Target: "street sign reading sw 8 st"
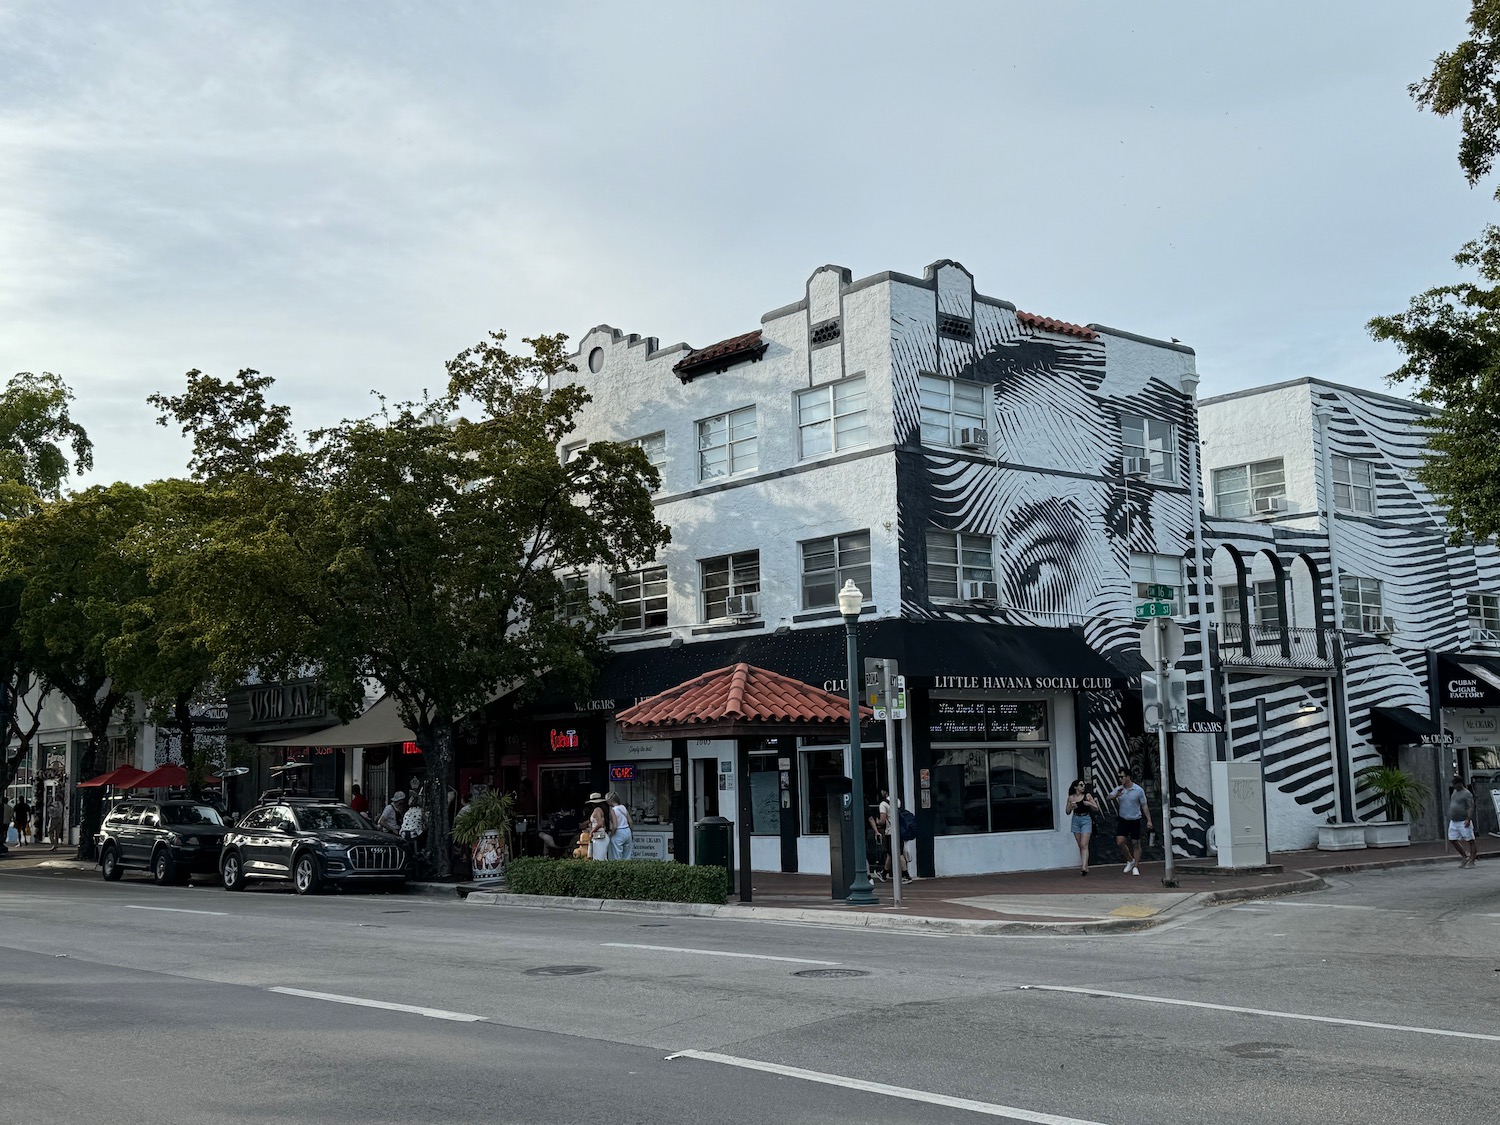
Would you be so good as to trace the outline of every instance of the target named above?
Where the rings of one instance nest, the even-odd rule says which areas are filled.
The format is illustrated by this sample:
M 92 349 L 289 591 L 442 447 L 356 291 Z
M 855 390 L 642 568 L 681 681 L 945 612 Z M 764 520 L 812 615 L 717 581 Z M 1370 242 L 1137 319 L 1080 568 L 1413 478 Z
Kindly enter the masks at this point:
M 1134 615 L 1136 619 L 1147 619 L 1161 617 L 1170 617 L 1172 613 L 1172 605 L 1168 602 L 1153 601 L 1139 604 L 1135 607 Z

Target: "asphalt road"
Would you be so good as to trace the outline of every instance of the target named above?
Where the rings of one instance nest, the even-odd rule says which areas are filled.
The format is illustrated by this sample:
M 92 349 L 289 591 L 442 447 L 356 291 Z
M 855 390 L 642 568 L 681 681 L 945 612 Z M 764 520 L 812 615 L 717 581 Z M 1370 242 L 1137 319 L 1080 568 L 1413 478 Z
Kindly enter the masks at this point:
M 119 883 L 0 870 L 0 1094 L 10 1119 L 72 1122 L 642 1122 L 1043 1121 L 1059 1123 L 1494 1122 L 1500 1045 L 1500 863 L 1469 870 L 1424 868 L 1353 875 L 1325 893 L 1208 910 L 1147 934 L 1088 937 L 959 937 L 801 925 L 509 909 L 414 896 L 335 895 L 303 900 L 277 889 L 158 888 L 130 877 Z

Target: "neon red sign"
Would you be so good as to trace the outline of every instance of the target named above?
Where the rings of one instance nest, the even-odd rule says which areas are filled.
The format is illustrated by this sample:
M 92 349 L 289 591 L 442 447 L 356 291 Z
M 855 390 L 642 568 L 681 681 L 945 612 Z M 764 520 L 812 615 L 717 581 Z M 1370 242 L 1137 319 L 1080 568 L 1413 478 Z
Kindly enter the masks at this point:
M 554 752 L 567 749 L 579 749 L 581 745 L 581 740 L 577 731 L 572 729 L 566 730 L 553 729 L 549 733 L 550 748 Z
M 636 764 L 611 764 L 610 769 L 610 781 L 634 781 L 636 777 Z

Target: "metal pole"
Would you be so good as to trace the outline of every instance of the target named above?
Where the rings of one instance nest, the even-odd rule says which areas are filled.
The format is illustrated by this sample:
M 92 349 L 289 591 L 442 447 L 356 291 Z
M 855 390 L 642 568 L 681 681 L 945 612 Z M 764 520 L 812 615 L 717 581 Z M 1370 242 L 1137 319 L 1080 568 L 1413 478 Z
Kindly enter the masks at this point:
M 892 885 L 893 905 L 898 909 L 901 905 L 901 867 L 903 843 L 900 830 L 901 789 L 898 785 L 897 763 L 898 759 L 895 741 L 895 721 L 890 714 L 896 695 L 893 677 L 887 676 L 888 692 L 885 726 L 885 734 L 888 772 L 888 790 L 892 806 L 892 814 L 888 828 L 892 858 Z
M 860 682 L 856 629 L 858 612 L 844 615 L 846 630 L 848 677 L 848 695 L 850 707 L 850 748 L 852 795 L 855 816 L 854 847 L 855 875 L 846 902 L 853 906 L 878 905 L 869 877 L 865 835 L 866 811 L 864 801 L 862 773 L 863 769 L 860 739 Z
M 1163 886 L 1176 886 L 1174 859 L 1172 848 L 1170 811 L 1171 797 L 1168 767 L 1168 734 L 1167 730 L 1168 702 L 1166 650 L 1166 618 L 1156 618 L 1157 637 L 1156 668 L 1161 721 L 1158 731 L 1159 768 L 1162 829 L 1164 848 L 1164 863 Z
M 1266 792 L 1266 753 L 1267 731 L 1267 712 L 1265 700 L 1262 696 L 1256 700 L 1258 756 L 1261 773 L 1263 825 L 1263 833 L 1268 861 L 1270 852 L 1268 817 L 1268 802 Z

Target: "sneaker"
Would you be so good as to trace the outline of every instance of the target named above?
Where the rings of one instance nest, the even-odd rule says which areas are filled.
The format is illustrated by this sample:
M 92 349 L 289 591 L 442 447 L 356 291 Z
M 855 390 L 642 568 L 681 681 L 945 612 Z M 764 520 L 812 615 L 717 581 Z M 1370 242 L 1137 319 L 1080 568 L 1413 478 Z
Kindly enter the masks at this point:
M 901 878 L 901 883 L 904 885 L 912 883 L 913 881 L 912 877 L 904 875 Z
M 1129 873 L 1133 866 L 1133 861 L 1127 861 L 1123 868 L 1123 873 Z
M 1137 866 L 1132 866 L 1130 873 L 1134 876 L 1140 876 L 1140 872 Z

